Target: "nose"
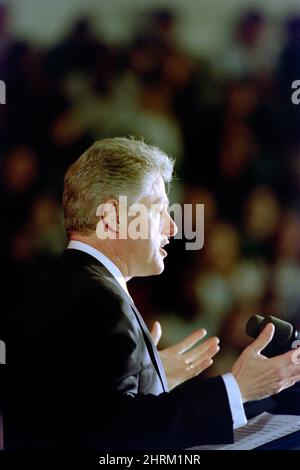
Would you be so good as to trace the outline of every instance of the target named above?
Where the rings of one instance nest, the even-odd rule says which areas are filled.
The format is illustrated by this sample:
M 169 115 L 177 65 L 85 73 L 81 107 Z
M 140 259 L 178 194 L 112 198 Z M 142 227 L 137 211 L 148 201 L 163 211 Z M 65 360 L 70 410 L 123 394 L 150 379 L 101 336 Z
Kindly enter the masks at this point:
M 163 233 L 169 237 L 174 237 L 178 231 L 178 228 L 175 222 L 168 212 L 166 215 L 164 226 L 163 229 Z

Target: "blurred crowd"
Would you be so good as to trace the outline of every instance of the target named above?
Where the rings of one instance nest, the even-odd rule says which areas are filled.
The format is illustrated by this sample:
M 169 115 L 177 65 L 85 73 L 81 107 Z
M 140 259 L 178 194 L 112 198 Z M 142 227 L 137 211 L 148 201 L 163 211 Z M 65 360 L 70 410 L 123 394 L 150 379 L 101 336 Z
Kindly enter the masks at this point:
M 170 345 L 199 326 L 207 328 L 209 335 L 220 335 L 223 354 L 215 362 L 213 373 L 225 371 L 248 341 L 244 331 L 246 320 L 253 314 L 272 314 L 300 325 L 300 111 L 291 101 L 291 83 L 300 78 L 300 17 L 295 14 L 282 20 L 279 44 L 266 41 L 270 20 L 259 10 L 243 12 L 234 25 L 231 43 L 221 57 L 192 56 L 179 47 L 175 37 L 176 13 L 163 9 L 145 12 L 131 44 L 111 45 L 95 33 L 90 18 L 78 18 L 62 41 L 46 49 L 40 49 L 27 41 L 14 38 L 10 31 L 10 11 L 3 5 L 0 9 L 0 77 L 7 85 L 6 105 L 0 105 L 1 177 L 0 198 L 2 222 L 0 250 L 1 255 L 1 310 L 7 316 L 11 307 L 24 294 L 31 279 L 50 266 L 66 245 L 61 204 L 64 171 L 95 140 L 106 137 L 131 135 L 157 145 L 176 159 L 176 179 L 171 190 L 171 202 L 205 204 L 205 242 L 202 251 L 186 251 L 184 240 L 175 240 L 169 246 L 165 272 L 161 276 L 130 281 L 129 288 L 150 327 L 153 319 L 160 319 L 163 329 L 162 346 Z M 196 224 L 191 214 L 191 227 Z

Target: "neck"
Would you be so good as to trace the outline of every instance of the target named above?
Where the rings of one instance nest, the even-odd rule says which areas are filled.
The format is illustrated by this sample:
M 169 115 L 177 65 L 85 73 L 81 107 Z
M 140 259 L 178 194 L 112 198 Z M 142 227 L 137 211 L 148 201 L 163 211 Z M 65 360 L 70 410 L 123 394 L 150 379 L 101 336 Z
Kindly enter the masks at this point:
M 94 248 L 99 251 L 113 262 L 118 268 L 127 282 L 130 278 L 128 271 L 127 266 L 125 262 L 120 255 L 116 244 L 112 243 L 118 240 L 100 240 L 93 235 L 83 235 L 76 233 L 72 233 L 70 236 L 70 240 L 79 241 L 88 245 Z

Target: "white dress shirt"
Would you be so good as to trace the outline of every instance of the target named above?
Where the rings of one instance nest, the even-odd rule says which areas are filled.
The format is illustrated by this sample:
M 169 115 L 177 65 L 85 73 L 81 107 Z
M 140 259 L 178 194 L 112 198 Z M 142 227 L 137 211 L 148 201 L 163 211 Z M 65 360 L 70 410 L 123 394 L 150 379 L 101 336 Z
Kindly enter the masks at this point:
M 246 424 L 247 420 L 244 409 L 241 395 L 239 387 L 232 373 L 227 373 L 222 376 L 226 389 L 233 421 L 233 428 L 235 429 Z M 110 259 L 98 250 L 87 244 L 76 240 L 71 240 L 66 249 L 73 249 L 85 252 L 95 258 L 108 269 L 108 270 L 114 277 L 129 297 L 132 300 L 128 291 L 126 281 L 120 270 L 118 268 Z

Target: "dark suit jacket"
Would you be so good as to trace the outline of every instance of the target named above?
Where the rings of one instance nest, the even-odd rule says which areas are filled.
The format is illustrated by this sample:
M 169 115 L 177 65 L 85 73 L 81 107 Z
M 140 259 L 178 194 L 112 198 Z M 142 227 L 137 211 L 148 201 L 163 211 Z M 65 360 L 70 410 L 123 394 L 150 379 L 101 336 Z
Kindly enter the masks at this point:
M 205 381 L 195 378 L 168 392 L 165 374 L 159 356 L 146 326 L 136 307 L 107 269 L 90 255 L 76 250 L 66 250 L 53 271 L 40 279 L 26 301 L 19 309 L 7 347 L 8 392 L 4 420 L 5 449 L 18 449 L 178 449 L 209 443 L 229 443 L 233 440 L 232 419 L 226 391 L 223 381 L 220 377 Z

